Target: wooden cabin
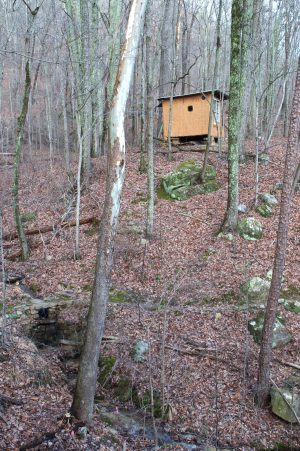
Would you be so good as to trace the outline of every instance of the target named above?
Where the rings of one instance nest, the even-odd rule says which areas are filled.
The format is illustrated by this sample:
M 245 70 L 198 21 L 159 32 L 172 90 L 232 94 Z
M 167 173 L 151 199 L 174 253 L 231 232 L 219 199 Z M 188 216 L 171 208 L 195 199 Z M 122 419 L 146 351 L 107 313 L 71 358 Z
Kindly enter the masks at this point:
M 212 91 L 204 91 L 191 94 L 177 95 L 173 97 L 172 114 L 172 125 L 171 138 L 177 138 L 182 141 L 196 138 L 207 139 L 211 98 L 212 98 Z M 220 128 L 220 136 L 224 136 L 224 131 L 222 127 L 221 112 L 221 108 L 220 104 L 221 100 L 227 100 L 230 96 L 217 90 L 214 91 L 213 108 L 213 114 L 211 132 L 211 136 L 217 141 L 218 135 L 218 128 Z M 168 137 L 169 114 L 170 102 L 170 97 L 162 97 L 158 99 L 163 110 L 163 135 L 165 141 Z

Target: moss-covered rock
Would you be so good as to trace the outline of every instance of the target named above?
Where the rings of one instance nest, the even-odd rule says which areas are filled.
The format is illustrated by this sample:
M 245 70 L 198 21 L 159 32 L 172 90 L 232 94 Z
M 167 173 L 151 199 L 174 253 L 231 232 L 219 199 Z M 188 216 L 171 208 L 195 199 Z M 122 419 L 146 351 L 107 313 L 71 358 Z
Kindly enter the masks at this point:
M 273 210 L 272 206 L 268 205 L 269 204 L 262 203 L 262 204 L 257 206 L 255 210 L 257 212 L 263 217 L 268 218 L 266 217 L 271 217 L 273 214 Z
M 289 285 L 283 289 L 281 293 L 281 297 L 285 299 L 299 299 L 300 297 L 300 289 L 297 287 L 293 285 Z
M 176 169 L 163 177 L 161 183 L 161 187 L 166 194 L 172 199 L 182 201 L 198 194 L 204 194 L 213 192 L 220 188 L 220 184 L 216 179 L 217 174 L 215 167 L 211 165 L 207 165 L 205 175 L 205 180 L 203 183 L 199 183 L 199 179 L 202 169 L 201 165 L 197 164 L 194 160 L 187 160 L 179 165 Z
M 260 201 L 272 207 L 278 205 L 278 201 L 276 197 L 273 195 L 269 193 L 263 193 L 258 196 L 259 201 Z
M 145 361 L 147 353 L 148 353 L 149 349 L 149 344 L 148 342 L 143 340 L 138 340 L 140 341 L 137 341 L 134 347 L 133 354 L 133 360 L 137 363 L 141 363 Z
M 137 408 L 143 409 L 147 411 L 147 413 L 151 414 L 152 412 L 152 400 L 151 391 L 147 390 L 137 399 L 135 400 L 135 404 Z M 166 413 L 167 412 L 163 412 L 163 408 L 160 394 L 157 390 L 153 390 L 153 413 L 155 418 L 163 418 L 163 417 Z
M 292 340 L 292 336 L 287 330 L 283 323 L 283 318 L 276 314 L 275 324 L 273 330 L 273 336 L 272 347 L 274 348 L 284 346 Z M 257 316 L 248 322 L 248 329 L 254 340 L 258 344 L 260 344 L 262 339 L 262 335 L 264 319 L 264 313 L 260 312 Z
M 300 314 L 300 302 L 299 300 L 295 300 L 291 299 L 290 300 L 286 299 L 283 304 L 285 309 L 288 311 L 298 314 Z
M 300 378 L 295 376 L 291 376 L 284 381 L 282 385 L 278 388 L 274 386 L 271 389 L 271 401 L 272 409 L 273 413 L 288 422 L 293 423 L 297 423 L 298 421 L 296 417 L 300 418 Z
M 109 293 L 109 302 L 114 303 L 123 303 L 130 302 L 130 298 L 127 292 L 123 290 L 117 289 L 111 289 Z
M 273 207 L 275 207 L 278 203 L 277 198 L 273 195 L 269 193 L 263 193 L 258 196 L 259 204 L 255 210 L 263 217 L 268 218 L 266 217 L 271 217 L 273 214 Z
M 268 153 L 267 152 L 263 152 L 259 154 L 258 160 L 259 164 L 264 165 L 268 165 L 269 161 L 270 158 Z
M 137 389 L 131 384 L 130 380 L 126 378 L 123 378 L 118 381 L 117 387 L 116 385 L 114 392 L 118 399 L 122 402 L 126 402 L 130 401 L 137 396 Z
M 248 218 L 243 218 L 238 221 L 238 224 L 237 229 L 240 236 L 247 240 L 256 240 L 261 238 L 262 236 L 262 225 L 259 220 L 256 219 L 252 217 L 246 217 Z
M 264 303 L 267 299 L 269 293 L 270 285 L 271 284 L 270 280 L 266 280 L 256 276 L 251 278 L 246 282 L 240 286 L 240 289 L 245 298 L 250 302 L 259 302 Z
M 25 223 L 30 222 L 32 222 L 36 220 L 36 213 L 29 211 L 24 213 L 21 216 L 21 222 L 25 224 Z
M 116 357 L 112 356 L 101 356 L 99 360 L 100 374 L 98 378 L 98 383 L 103 384 L 107 381 L 111 374 L 116 363 Z

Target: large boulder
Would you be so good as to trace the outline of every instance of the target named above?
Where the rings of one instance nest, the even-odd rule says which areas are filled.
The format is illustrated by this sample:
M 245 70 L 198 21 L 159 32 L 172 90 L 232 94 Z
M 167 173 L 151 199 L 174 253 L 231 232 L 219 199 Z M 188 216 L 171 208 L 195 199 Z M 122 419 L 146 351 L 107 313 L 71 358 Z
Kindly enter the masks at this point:
M 293 423 L 298 423 L 300 416 L 300 378 L 295 376 L 291 376 L 286 379 L 280 387 L 273 386 L 271 389 L 271 401 L 272 409 L 273 413 L 288 422 Z
M 248 218 L 239 219 L 237 228 L 239 235 L 247 240 L 256 240 L 261 238 L 262 236 L 262 225 L 259 220 L 256 219 L 252 217 L 246 217 Z
M 205 179 L 204 183 L 199 183 L 199 179 L 202 169 L 201 165 L 197 164 L 194 160 L 188 160 L 179 165 L 177 168 L 163 177 L 161 183 L 161 187 L 168 196 L 172 199 L 181 201 L 189 198 L 192 196 L 199 194 L 204 194 L 216 191 L 220 186 L 216 179 L 217 173 L 213 165 L 207 165 L 205 175 Z
M 275 348 L 283 346 L 290 342 L 293 338 L 284 325 L 281 317 L 277 314 L 274 325 L 273 332 L 272 348 Z M 258 344 L 260 344 L 262 339 L 262 335 L 264 319 L 264 313 L 260 312 L 257 316 L 248 322 L 248 329 L 254 340 Z
M 264 303 L 267 299 L 269 292 L 271 282 L 260 277 L 255 276 L 251 278 L 246 282 L 240 286 L 240 289 L 245 298 L 250 302 Z

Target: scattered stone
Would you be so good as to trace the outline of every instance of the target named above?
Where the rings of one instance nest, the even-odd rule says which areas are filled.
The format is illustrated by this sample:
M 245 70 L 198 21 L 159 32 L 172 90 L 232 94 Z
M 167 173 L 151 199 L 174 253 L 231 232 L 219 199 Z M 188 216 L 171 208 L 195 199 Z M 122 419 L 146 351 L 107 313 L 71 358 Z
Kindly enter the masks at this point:
M 283 318 L 276 314 L 275 325 L 274 323 L 273 334 L 272 348 L 275 348 L 283 346 L 289 343 L 292 339 L 291 334 L 287 330 L 283 323 Z M 259 345 L 261 343 L 264 318 L 264 313 L 260 312 L 257 316 L 248 322 L 248 329 L 250 333 L 253 337 L 255 342 Z
M 298 314 L 300 314 L 300 301 L 298 300 L 291 300 L 286 299 L 283 303 L 285 309 L 288 311 Z
M 218 235 L 219 238 L 223 238 L 229 241 L 233 241 L 234 237 L 232 233 L 226 233 L 220 232 Z
M 258 196 L 259 204 L 255 209 L 261 216 L 266 217 L 271 217 L 273 213 L 273 207 L 275 207 L 278 203 L 278 202 L 275 196 L 269 193 L 263 193 Z
M 271 400 L 272 410 L 274 414 L 288 422 L 293 423 L 298 423 L 300 416 L 300 378 L 295 376 L 291 376 L 285 380 L 279 388 L 273 386 L 271 389 Z
M 83 439 L 86 438 L 88 431 L 87 427 L 85 426 L 81 426 L 83 427 L 79 427 L 77 431 L 77 435 L 81 438 Z
M 135 344 L 133 355 L 133 359 L 136 363 L 140 363 L 144 362 L 146 358 L 146 354 L 149 350 L 149 344 L 147 341 L 141 340 Z
M 267 299 L 269 293 L 270 285 L 270 280 L 265 280 L 260 277 L 256 276 L 251 278 L 246 282 L 240 286 L 240 290 L 249 302 L 260 302 L 264 303 Z
M 273 208 L 269 204 L 263 203 L 262 204 L 257 206 L 255 210 L 258 213 L 263 217 L 267 218 L 272 216 L 273 214 Z
M 258 196 L 260 197 L 258 197 L 260 201 L 267 204 L 271 206 L 275 206 L 278 205 L 278 201 L 276 197 L 273 195 L 269 193 L 263 193 Z
M 277 182 L 275 185 L 274 189 L 277 191 L 282 190 L 283 188 L 283 182 Z
M 269 154 L 267 152 L 263 152 L 259 154 L 258 159 L 259 164 L 263 165 L 267 165 L 269 162 L 269 158 L 270 160 Z
M 237 228 L 238 232 L 240 236 L 247 240 L 256 240 L 261 238 L 262 236 L 262 225 L 259 220 L 256 219 L 252 217 L 247 217 L 249 218 L 244 218 L 239 220 Z
M 239 204 L 238 207 L 238 212 L 241 213 L 246 213 L 248 210 L 247 206 L 244 204 Z

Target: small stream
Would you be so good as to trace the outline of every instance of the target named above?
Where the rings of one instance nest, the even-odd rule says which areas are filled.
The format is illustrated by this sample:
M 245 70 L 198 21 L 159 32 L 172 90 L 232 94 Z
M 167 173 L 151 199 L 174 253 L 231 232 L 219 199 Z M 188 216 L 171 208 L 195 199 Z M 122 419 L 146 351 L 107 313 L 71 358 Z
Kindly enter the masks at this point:
M 135 410 L 131 411 L 117 410 L 111 407 L 96 401 L 96 409 L 98 412 L 102 421 L 110 426 L 112 433 L 114 430 L 123 435 L 135 438 L 142 437 L 155 442 L 156 441 L 159 446 L 166 445 L 173 445 L 180 446 L 184 450 L 205 450 L 208 445 L 209 445 L 206 438 L 193 434 L 181 434 L 177 440 L 172 437 L 171 433 L 166 432 L 159 424 L 154 425 L 152 419 L 142 415 L 141 411 Z M 151 450 L 155 449 L 155 445 L 154 445 L 147 449 Z
M 180 434 L 174 439 L 171 433 L 164 430 L 162 425 L 156 420 L 155 425 L 150 417 L 139 409 L 125 410 L 121 410 L 104 403 L 96 399 L 95 404 L 100 418 L 107 426 L 112 436 L 117 433 L 131 438 L 143 437 L 156 443 L 160 446 L 179 446 L 184 450 L 203 450 L 208 449 L 212 450 L 215 448 L 210 448 L 207 439 L 203 436 L 192 433 L 190 434 Z M 27 314 L 29 310 L 32 313 L 28 325 L 29 335 L 32 339 L 39 347 L 43 347 L 44 345 L 59 346 L 62 341 L 71 343 L 70 336 L 66 337 L 70 340 L 65 340 L 66 333 L 70 331 L 70 324 L 62 325 L 56 321 L 56 316 L 57 310 L 75 302 L 74 297 L 70 295 L 70 300 L 62 299 L 55 301 L 51 299 L 45 299 L 37 297 L 35 293 L 21 281 L 20 288 L 26 296 L 26 300 L 22 307 L 21 311 Z M 78 345 L 76 358 L 72 357 L 66 357 L 65 363 L 66 375 L 68 379 L 73 379 L 77 377 L 78 357 Z M 156 449 L 155 444 L 147 449 L 152 450 Z M 75 326 L 73 324 L 72 333 L 74 333 Z M 70 365 L 71 371 L 67 369 Z

